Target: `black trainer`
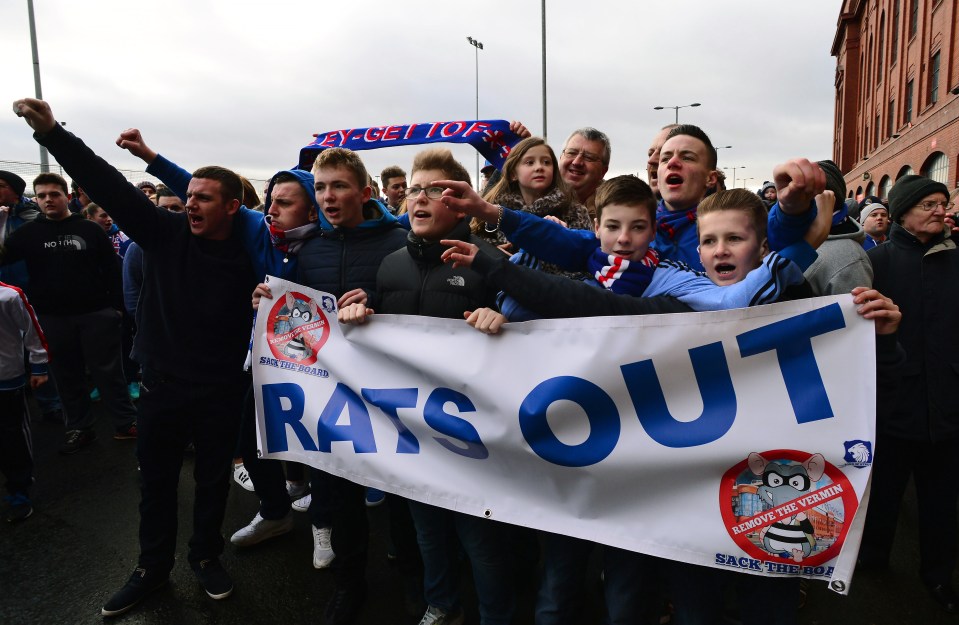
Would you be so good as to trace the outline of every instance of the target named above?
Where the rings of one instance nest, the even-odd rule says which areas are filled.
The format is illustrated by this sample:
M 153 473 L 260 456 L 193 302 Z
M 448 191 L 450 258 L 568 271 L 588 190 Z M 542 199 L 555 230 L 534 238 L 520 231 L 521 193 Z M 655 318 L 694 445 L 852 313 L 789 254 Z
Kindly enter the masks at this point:
M 364 583 L 358 583 L 344 586 L 337 586 L 325 609 L 324 620 L 324 625 L 348 625 L 354 621 L 362 606 L 366 596 L 366 587 Z
M 217 559 L 202 560 L 198 565 L 194 566 L 194 572 L 198 580 L 208 595 L 215 600 L 220 600 L 229 597 L 233 591 L 233 582 L 229 575 Z
M 153 574 L 141 567 L 137 567 L 125 585 L 110 598 L 101 609 L 102 616 L 117 616 L 130 610 L 142 599 L 168 582 L 168 574 Z
M 77 430 L 71 430 L 66 433 L 65 441 L 58 452 L 63 455 L 71 455 L 76 453 L 81 449 L 89 445 L 96 440 L 97 436 L 92 429 L 81 429 Z

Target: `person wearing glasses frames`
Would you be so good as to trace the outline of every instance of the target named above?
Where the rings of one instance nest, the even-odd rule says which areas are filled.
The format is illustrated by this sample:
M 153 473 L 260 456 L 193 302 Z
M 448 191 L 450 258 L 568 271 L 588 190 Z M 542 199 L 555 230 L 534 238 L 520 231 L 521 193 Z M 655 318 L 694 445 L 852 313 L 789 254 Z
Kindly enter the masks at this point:
M 585 127 L 573 131 L 568 138 L 560 155 L 559 164 L 560 175 L 580 203 L 587 207 L 590 219 L 595 218 L 595 193 L 608 170 L 611 154 L 610 142 L 606 134 L 592 127 Z
M 957 562 L 959 480 L 954 479 L 955 459 L 959 453 L 959 403 L 955 399 L 955 389 L 959 383 L 959 303 L 959 250 L 943 219 L 950 209 L 947 186 L 923 176 L 909 175 L 898 180 L 889 195 L 891 218 L 889 240 L 867 252 L 875 273 L 874 287 L 897 302 L 903 314 L 898 336 L 906 355 L 902 383 L 895 400 L 877 406 L 877 456 L 873 468 L 871 495 L 859 557 L 861 566 L 879 569 L 887 568 L 903 493 L 911 476 L 917 492 L 919 532 L 919 575 L 934 600 L 948 612 L 959 612 L 959 600 L 951 581 Z
M 470 269 L 443 262 L 444 239 L 455 239 L 475 243 L 491 254 L 499 254 L 491 244 L 470 232 L 470 224 L 464 213 L 450 208 L 442 201 L 444 187 L 433 185 L 436 180 L 453 180 L 471 185 L 470 175 L 447 148 L 434 148 L 420 152 L 414 157 L 410 185 L 405 192 L 411 231 L 404 248 L 394 252 L 384 259 L 376 276 L 376 289 L 368 304 L 358 302 L 339 308 L 339 322 L 350 324 L 365 324 L 373 312 L 463 319 L 465 313 L 495 306 L 496 289 L 489 287 L 481 276 Z M 459 545 L 469 555 L 481 622 L 490 625 L 507 625 L 511 622 L 515 602 L 509 554 L 512 529 L 505 524 L 411 500 L 407 501 L 423 563 L 423 586 L 420 590 L 428 604 L 420 625 L 452 625 L 463 621 L 459 574 Z M 473 445 L 467 455 L 478 458 L 488 451 L 481 446 Z M 390 510 L 394 514 L 397 503 L 401 508 L 406 501 L 395 497 Z

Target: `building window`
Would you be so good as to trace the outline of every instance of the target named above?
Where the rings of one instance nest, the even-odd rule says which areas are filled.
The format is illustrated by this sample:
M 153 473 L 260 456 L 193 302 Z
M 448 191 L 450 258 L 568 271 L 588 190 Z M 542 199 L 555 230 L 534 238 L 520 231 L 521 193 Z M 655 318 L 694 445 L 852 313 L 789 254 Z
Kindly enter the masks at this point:
M 898 26 L 899 28 L 899 18 L 900 0 L 895 0 L 894 5 L 891 29 L 891 58 L 890 63 L 895 64 L 898 57 L 899 35 Z
M 934 104 L 938 101 L 938 97 L 940 73 L 940 58 L 941 52 L 937 51 L 933 56 L 931 60 L 931 66 L 929 88 L 929 103 Z
M 930 156 L 922 170 L 922 175 L 948 186 L 948 171 L 949 167 L 948 158 L 943 152 L 937 152 Z
M 887 199 L 890 191 L 892 187 L 892 180 L 890 176 L 886 175 L 881 179 L 879 187 L 879 197 L 883 199 Z
M 898 180 L 905 176 L 909 175 L 913 175 L 915 173 L 911 166 L 906 165 L 901 168 L 896 177 L 896 180 Z
M 871 136 L 870 133 L 870 129 L 868 124 L 865 129 L 865 134 L 863 144 L 864 142 L 864 152 L 867 153 L 871 150 L 870 141 Z
M 888 106 L 887 114 L 886 135 L 886 139 L 892 136 L 895 127 L 894 123 L 895 113 L 895 101 L 890 99 Z
M 877 54 L 877 65 L 876 80 L 877 84 L 882 82 L 884 46 L 885 42 L 885 16 L 884 12 L 880 18 L 879 35 Z
M 910 28 L 910 37 L 914 37 L 917 33 L 918 29 L 919 0 L 911 0 L 909 30 Z
M 907 83 L 906 88 L 905 113 L 904 114 L 904 123 L 911 123 L 912 120 L 913 104 L 914 82 L 911 78 Z

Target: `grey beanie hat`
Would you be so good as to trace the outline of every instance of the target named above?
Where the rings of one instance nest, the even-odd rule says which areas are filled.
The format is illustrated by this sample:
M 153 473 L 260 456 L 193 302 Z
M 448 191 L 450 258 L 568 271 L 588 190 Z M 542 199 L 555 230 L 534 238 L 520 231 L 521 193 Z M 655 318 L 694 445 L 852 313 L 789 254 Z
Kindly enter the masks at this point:
M 878 209 L 886 210 L 886 208 L 883 204 L 879 203 L 871 203 L 864 207 L 861 212 L 859 218 L 859 223 L 864 224 L 870 213 Z

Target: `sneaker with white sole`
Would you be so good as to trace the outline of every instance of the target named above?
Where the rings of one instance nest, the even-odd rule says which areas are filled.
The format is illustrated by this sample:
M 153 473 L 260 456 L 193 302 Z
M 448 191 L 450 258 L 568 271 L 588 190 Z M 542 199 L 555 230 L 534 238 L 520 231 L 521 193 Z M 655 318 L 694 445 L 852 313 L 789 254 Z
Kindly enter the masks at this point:
M 230 540 L 232 544 L 239 546 L 248 546 L 256 544 L 272 537 L 281 535 L 290 532 L 293 528 L 293 520 L 292 515 L 288 514 L 281 519 L 273 520 L 263 519 L 258 512 L 250 523 L 233 534 Z
M 464 620 L 464 614 L 461 609 L 456 612 L 448 613 L 434 606 L 429 606 L 426 612 L 419 623 L 419 625 L 461 625 Z
M 157 574 L 142 567 L 137 567 L 125 585 L 110 598 L 101 609 L 102 616 L 117 616 L 130 610 L 140 601 L 148 595 L 168 582 L 168 574 L 163 573 Z
M 311 502 L 311 494 L 306 494 L 306 495 L 298 499 L 291 504 L 291 508 L 295 511 L 300 512 L 308 512 Z
M 305 480 L 297 481 L 292 481 L 286 480 L 286 488 L 291 501 L 297 500 L 305 496 L 309 491 L 309 485 Z
M 247 472 L 243 463 L 234 464 L 234 469 L 233 478 L 235 482 L 247 491 L 254 491 L 254 486 L 252 480 Z
M 212 559 L 204 560 L 193 566 L 195 576 L 209 597 L 215 600 L 220 600 L 225 599 L 232 594 L 234 587 L 232 579 L 216 558 Z
M 322 569 L 327 567 L 332 563 L 335 558 L 331 543 L 331 528 L 328 527 L 320 528 L 313 526 L 312 529 L 314 542 L 313 559 L 313 566 L 317 569 Z

